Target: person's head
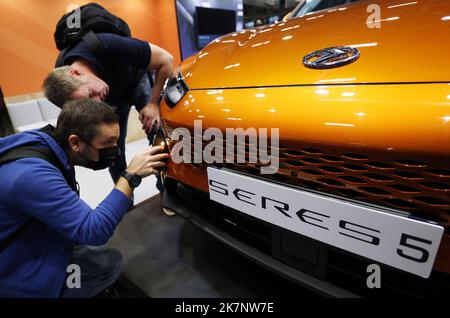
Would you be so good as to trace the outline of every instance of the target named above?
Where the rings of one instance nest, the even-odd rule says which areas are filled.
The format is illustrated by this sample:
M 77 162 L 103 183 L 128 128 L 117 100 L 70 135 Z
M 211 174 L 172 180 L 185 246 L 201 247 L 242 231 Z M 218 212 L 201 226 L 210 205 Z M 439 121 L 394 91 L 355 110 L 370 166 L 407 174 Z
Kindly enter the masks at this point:
M 69 156 L 70 161 L 75 165 L 81 165 L 95 170 L 105 168 L 110 165 L 113 160 L 118 155 L 119 149 L 117 145 L 120 134 L 119 122 L 119 118 L 116 112 L 116 108 L 105 103 L 86 98 L 68 102 L 64 106 L 58 118 L 55 130 L 54 135 Z
M 105 82 L 86 67 L 75 64 L 76 65 L 66 66 L 56 68 L 49 73 L 44 81 L 43 86 L 44 94 L 51 102 L 60 107 L 62 107 L 66 102 L 83 98 L 91 98 L 100 101 L 104 101 L 109 93 L 109 87 Z

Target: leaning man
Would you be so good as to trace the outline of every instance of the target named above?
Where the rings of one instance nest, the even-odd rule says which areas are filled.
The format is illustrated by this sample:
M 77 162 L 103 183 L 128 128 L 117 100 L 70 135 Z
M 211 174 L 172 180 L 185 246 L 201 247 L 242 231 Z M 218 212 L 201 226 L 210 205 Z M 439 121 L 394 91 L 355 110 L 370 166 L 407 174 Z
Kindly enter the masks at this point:
M 93 210 L 78 195 L 74 172 L 75 164 L 95 170 L 106 168 L 112 164 L 119 153 L 119 119 L 113 107 L 91 99 L 80 99 L 66 104 L 59 116 L 56 129 L 48 126 L 41 130 L 29 131 L 0 139 L 0 297 L 94 297 L 114 283 L 121 274 L 121 256 L 115 249 L 92 249 L 85 247 L 104 245 L 113 234 L 116 227 L 130 208 L 133 191 L 140 179 L 158 173 L 158 168 L 163 167 L 166 154 L 156 154 L 163 149 L 156 147 L 149 148 L 134 157 L 107 197 Z M 67 269 L 72 263 L 79 266 L 81 274 L 80 288 L 71 289 L 66 285 Z M 46 154 L 45 158 L 33 155 L 14 157 L 18 149 L 22 151 L 28 147 Z

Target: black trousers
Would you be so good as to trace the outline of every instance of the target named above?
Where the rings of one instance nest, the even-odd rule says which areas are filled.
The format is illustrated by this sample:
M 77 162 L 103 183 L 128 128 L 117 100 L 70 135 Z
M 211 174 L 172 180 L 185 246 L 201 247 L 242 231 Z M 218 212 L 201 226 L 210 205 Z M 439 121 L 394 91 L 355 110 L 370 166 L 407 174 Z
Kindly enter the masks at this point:
M 118 110 L 120 130 L 120 135 L 118 145 L 121 151 L 121 155 L 116 160 L 114 164 L 109 169 L 110 174 L 115 184 L 122 173 L 127 167 L 125 151 L 125 142 L 127 131 L 128 119 L 131 107 L 134 106 L 138 109 L 142 109 L 149 102 L 151 95 L 151 87 L 149 78 L 146 73 L 141 79 L 139 83 L 130 97 L 116 103 L 117 110 Z M 160 177 L 157 177 L 157 187 L 160 192 L 165 191 Z M 147 135 L 150 145 L 154 136 L 152 132 L 152 135 Z

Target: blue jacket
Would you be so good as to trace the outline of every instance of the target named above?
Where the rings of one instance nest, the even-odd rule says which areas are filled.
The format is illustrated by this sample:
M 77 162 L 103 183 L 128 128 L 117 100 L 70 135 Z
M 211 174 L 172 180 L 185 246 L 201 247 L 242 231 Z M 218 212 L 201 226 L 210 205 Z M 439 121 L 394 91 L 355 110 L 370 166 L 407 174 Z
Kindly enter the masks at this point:
M 130 206 L 130 200 L 121 192 L 115 189 L 93 210 L 72 191 L 59 169 L 43 159 L 33 158 L 26 158 L 0 165 L 0 297 L 58 297 L 65 283 L 66 277 L 66 270 L 72 254 L 74 244 L 95 245 L 104 245 L 113 234 L 114 230 Z M 28 143 L 37 142 L 50 148 L 68 171 L 73 171 L 63 150 L 51 136 L 39 131 L 29 131 L 0 139 L 0 155 L 11 149 Z

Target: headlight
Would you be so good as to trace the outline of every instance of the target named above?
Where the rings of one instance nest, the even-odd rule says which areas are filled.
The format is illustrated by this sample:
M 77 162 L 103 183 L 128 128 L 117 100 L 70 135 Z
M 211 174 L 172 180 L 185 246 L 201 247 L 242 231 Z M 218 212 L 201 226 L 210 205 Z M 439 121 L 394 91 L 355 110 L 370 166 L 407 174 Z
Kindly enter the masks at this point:
M 171 109 L 188 93 L 189 89 L 183 77 L 179 71 L 178 76 L 174 78 L 167 80 L 164 89 L 164 97 L 167 104 Z

